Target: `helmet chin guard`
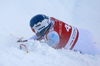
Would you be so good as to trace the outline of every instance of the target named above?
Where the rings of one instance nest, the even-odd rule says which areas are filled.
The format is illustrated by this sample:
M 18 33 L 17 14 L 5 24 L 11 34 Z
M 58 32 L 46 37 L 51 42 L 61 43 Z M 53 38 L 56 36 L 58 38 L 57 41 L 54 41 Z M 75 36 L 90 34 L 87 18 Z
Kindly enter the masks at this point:
M 42 36 L 48 31 L 51 26 L 51 24 L 49 24 L 49 25 L 38 33 Z

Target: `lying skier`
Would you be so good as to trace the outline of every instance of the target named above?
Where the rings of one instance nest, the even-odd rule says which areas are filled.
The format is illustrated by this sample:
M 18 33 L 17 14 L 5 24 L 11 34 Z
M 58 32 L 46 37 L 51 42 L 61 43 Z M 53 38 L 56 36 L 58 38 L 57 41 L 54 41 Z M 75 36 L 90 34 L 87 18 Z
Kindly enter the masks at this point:
M 92 34 L 88 31 L 83 29 L 78 29 L 61 21 L 52 17 L 48 17 L 48 16 L 41 14 L 39 14 L 35 16 L 30 20 L 30 26 L 32 30 L 36 35 L 32 36 L 30 39 L 26 40 L 21 40 L 17 42 L 25 42 L 31 39 L 41 41 L 39 42 L 43 41 L 50 46 L 56 49 L 60 49 L 62 48 L 71 50 L 75 51 L 79 51 L 81 53 L 93 54 L 93 56 L 96 52 L 95 51 L 95 47 Z

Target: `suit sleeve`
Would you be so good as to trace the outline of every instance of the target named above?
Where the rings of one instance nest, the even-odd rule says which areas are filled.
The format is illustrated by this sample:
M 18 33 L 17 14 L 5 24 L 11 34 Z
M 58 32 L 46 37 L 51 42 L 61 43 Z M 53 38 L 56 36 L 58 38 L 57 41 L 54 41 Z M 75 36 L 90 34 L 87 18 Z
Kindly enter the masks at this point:
M 36 40 L 40 38 L 42 36 L 37 37 L 39 36 L 35 35 L 33 36 L 27 40 L 32 40 L 30 39 Z

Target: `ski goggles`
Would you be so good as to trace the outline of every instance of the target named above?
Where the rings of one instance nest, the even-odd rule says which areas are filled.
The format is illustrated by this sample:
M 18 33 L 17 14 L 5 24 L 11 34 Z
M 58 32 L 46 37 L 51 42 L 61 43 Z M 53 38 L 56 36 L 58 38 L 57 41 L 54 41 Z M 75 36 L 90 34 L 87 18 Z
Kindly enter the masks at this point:
M 35 30 L 32 28 L 31 28 L 33 32 L 37 33 L 42 36 L 48 31 L 51 25 L 50 23 L 49 25 L 39 32 L 35 32 L 37 31 Z

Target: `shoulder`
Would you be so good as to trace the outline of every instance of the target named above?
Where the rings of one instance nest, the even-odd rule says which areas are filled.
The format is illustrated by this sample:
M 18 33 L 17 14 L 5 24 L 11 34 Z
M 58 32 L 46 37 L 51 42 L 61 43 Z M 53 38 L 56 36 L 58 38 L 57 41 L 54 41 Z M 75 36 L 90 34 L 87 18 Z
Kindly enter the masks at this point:
M 53 17 L 50 17 L 50 21 L 58 22 L 59 20 Z

